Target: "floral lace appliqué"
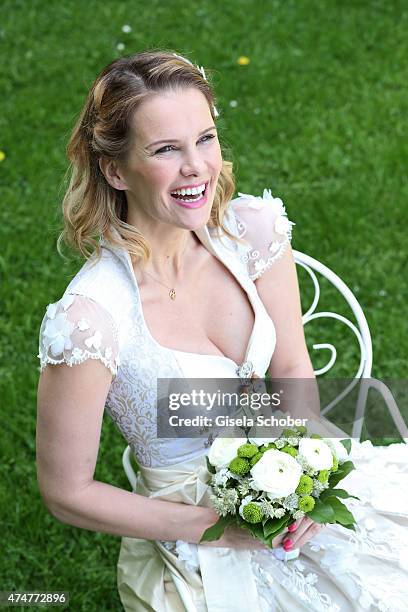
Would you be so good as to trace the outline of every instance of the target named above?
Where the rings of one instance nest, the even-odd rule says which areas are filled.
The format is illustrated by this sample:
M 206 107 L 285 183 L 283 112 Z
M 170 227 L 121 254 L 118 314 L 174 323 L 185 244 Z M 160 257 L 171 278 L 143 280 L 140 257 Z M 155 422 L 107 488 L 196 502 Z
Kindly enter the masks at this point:
M 256 280 L 278 259 L 283 255 L 292 238 L 292 226 L 296 224 L 288 219 L 285 207 L 281 199 L 273 197 L 270 189 L 264 189 L 263 196 L 255 196 L 238 192 L 239 197 L 233 205 L 235 213 L 239 238 L 246 238 L 250 245 L 247 251 L 241 255 L 242 262 L 247 265 L 251 279 Z M 253 216 L 253 211 L 257 211 L 259 215 Z
M 39 357 L 41 364 L 40 369 L 43 370 L 47 364 L 58 364 L 65 363 L 70 366 L 79 364 L 88 359 L 99 359 L 110 371 L 114 377 L 120 364 L 117 346 L 117 333 L 107 313 L 95 303 L 83 297 L 67 293 L 57 302 L 48 305 L 40 332 Z M 85 309 L 86 315 L 78 316 Z M 103 330 L 94 328 L 99 325 Z

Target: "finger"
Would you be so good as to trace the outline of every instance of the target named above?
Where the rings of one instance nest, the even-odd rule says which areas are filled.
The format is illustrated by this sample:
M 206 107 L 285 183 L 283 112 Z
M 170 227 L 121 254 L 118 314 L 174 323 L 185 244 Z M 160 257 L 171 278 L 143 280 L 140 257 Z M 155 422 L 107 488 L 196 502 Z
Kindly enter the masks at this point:
M 323 526 L 317 523 L 313 523 L 303 534 L 301 538 L 299 540 L 296 545 L 296 547 L 300 548 L 301 547 L 320 532 L 323 528 Z
M 298 543 L 300 539 L 310 526 L 314 522 L 307 517 L 304 517 L 298 527 L 295 531 L 287 534 L 283 541 L 283 544 L 288 543 L 292 543 L 291 548 L 298 548 Z
M 287 528 L 286 527 L 283 531 L 272 539 L 272 546 L 273 548 L 280 547 L 282 544 L 283 540 L 286 536 L 290 535 Z

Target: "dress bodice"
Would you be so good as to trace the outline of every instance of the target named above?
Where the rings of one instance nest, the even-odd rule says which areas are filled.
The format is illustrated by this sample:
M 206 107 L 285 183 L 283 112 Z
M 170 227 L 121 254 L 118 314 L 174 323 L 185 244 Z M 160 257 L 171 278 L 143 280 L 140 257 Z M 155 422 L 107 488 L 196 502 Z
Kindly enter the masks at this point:
M 219 235 L 215 228 L 202 227 L 195 232 L 204 247 L 228 269 L 246 292 L 254 311 L 254 324 L 246 349 L 244 363 L 238 364 L 228 357 L 185 352 L 161 346 L 152 336 L 146 323 L 137 282 L 128 251 L 101 240 L 102 257 L 98 261 L 92 256 L 70 282 L 60 301 L 49 305 L 41 326 L 39 355 L 42 369 L 47 363 L 75 365 L 88 358 L 99 359 L 111 370 L 113 377 L 106 401 L 106 410 L 132 449 L 140 466 L 157 467 L 191 459 L 208 451 L 202 438 L 157 438 L 157 378 L 239 378 L 239 374 L 264 376 L 270 363 L 276 340 L 275 327 L 258 294 L 254 281 L 283 251 L 290 239 L 290 224 L 280 200 L 272 198 L 265 190 L 263 199 L 242 195 L 230 203 L 225 219 L 225 224 L 232 234 L 242 237 L 252 233 L 259 237 L 260 233 L 253 226 L 255 221 L 265 230 L 265 218 L 261 219 L 257 213 L 266 209 L 269 216 L 268 237 L 265 244 L 259 245 L 253 240 L 244 245 L 236 242 L 226 235 Z M 268 248 L 267 258 L 261 251 Z

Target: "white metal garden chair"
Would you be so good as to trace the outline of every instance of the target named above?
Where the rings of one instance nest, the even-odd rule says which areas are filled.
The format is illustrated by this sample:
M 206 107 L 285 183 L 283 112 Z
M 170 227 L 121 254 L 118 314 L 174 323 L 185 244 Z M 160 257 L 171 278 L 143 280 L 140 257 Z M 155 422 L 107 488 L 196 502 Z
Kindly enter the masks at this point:
M 351 329 L 358 340 L 360 351 L 360 362 L 353 380 L 336 398 L 321 410 L 321 414 L 325 415 L 349 393 L 362 380 L 359 390 L 351 437 L 360 441 L 368 393 L 371 388 L 380 393 L 395 425 L 404 442 L 408 442 L 408 429 L 391 392 L 383 382 L 371 377 L 372 364 L 373 360 L 371 336 L 365 315 L 358 301 L 347 285 L 329 268 L 317 260 L 299 251 L 293 250 L 294 257 L 296 264 L 302 267 L 309 275 L 313 283 L 315 291 L 313 300 L 308 310 L 301 318 L 304 326 L 312 320 L 320 318 L 330 318 L 339 320 Z M 342 315 L 328 311 L 315 312 L 317 307 L 320 296 L 320 287 L 316 272 L 327 279 L 341 294 L 351 309 L 355 317 L 357 325 Z M 337 359 L 337 352 L 333 344 L 325 343 L 313 344 L 313 350 L 328 349 L 331 353 L 329 361 L 323 368 L 314 371 L 316 376 L 322 375 L 331 369 Z
M 314 296 L 310 307 L 302 317 L 302 321 L 304 326 L 312 320 L 320 318 L 332 318 L 340 321 L 350 328 L 356 336 L 360 351 L 360 362 L 356 373 L 351 383 L 333 400 L 321 410 L 321 414 L 325 415 L 349 393 L 363 379 L 359 391 L 351 437 L 357 440 L 361 439 L 364 416 L 368 393 L 370 388 L 376 389 L 381 395 L 398 430 L 404 442 L 408 443 L 408 430 L 391 392 L 383 382 L 376 379 L 371 378 L 372 362 L 373 361 L 371 336 L 365 315 L 358 301 L 347 285 L 329 268 L 317 260 L 297 250 L 292 250 L 296 264 L 306 270 L 314 285 Z M 341 294 L 350 307 L 356 319 L 356 325 L 342 315 L 329 311 L 316 311 L 320 296 L 320 287 L 316 273 L 327 279 Z M 187 612 L 197 612 L 190 592 L 180 575 L 169 566 L 175 585 Z M 327 343 L 312 344 L 314 350 L 330 350 L 330 356 L 326 366 L 314 371 L 316 377 L 324 374 L 330 370 L 336 361 L 337 353 L 335 345 Z M 122 459 L 124 469 L 132 489 L 136 491 L 137 475 L 131 463 L 131 450 L 128 445 L 124 451 Z

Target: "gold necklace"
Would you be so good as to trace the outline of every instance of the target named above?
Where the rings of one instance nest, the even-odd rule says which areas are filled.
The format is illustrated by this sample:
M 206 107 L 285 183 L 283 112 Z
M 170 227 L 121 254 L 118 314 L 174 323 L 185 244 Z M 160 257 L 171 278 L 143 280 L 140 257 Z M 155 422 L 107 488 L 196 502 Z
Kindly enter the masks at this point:
M 168 286 L 166 284 L 159 280 L 153 277 L 149 272 L 145 271 L 144 272 L 144 273 L 149 275 L 152 279 L 166 287 L 168 290 L 169 288 L 169 295 L 170 299 L 175 300 L 176 298 L 176 293 L 175 289 Z
M 169 296 L 171 300 L 175 300 L 176 298 L 176 291 L 174 287 L 170 287 L 161 281 L 156 278 L 150 273 L 145 270 L 144 269 L 144 273 L 148 274 L 152 279 L 166 287 L 169 291 Z M 182 254 L 182 258 L 185 253 L 187 249 L 188 244 L 187 244 Z

